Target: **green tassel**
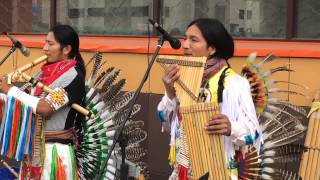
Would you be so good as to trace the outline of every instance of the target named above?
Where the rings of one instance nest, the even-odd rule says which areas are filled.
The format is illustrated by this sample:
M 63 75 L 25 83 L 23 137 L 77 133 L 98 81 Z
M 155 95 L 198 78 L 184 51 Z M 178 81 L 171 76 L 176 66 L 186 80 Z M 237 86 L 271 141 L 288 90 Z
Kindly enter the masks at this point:
M 76 164 L 74 151 L 73 147 L 69 144 L 69 151 L 71 158 L 72 166 L 72 170 L 73 180 L 76 180 L 76 165 L 75 167 Z
M 55 145 L 54 144 L 52 151 L 52 156 L 51 167 L 50 180 L 54 180 L 56 179 L 57 163 L 57 150 Z

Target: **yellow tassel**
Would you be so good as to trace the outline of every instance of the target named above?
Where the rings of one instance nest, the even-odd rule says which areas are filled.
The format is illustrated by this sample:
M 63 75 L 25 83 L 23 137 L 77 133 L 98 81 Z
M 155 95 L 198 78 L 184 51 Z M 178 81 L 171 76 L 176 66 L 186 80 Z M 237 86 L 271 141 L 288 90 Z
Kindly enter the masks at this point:
M 236 169 L 229 169 L 228 168 L 227 173 L 229 176 L 228 177 L 232 176 L 233 177 L 238 177 L 238 170 Z
M 176 149 L 175 145 L 171 145 L 168 159 L 169 161 L 170 166 L 172 166 L 173 167 L 176 163 Z
M 311 114 L 319 109 L 320 109 L 320 102 L 313 102 L 312 105 L 310 112 L 309 112 L 307 117 L 309 118 Z
M 44 131 L 45 125 L 45 121 L 44 116 L 42 120 L 41 131 L 41 136 L 40 134 L 41 138 L 41 166 L 45 165 L 44 164 L 46 154 L 45 147 L 45 138 Z

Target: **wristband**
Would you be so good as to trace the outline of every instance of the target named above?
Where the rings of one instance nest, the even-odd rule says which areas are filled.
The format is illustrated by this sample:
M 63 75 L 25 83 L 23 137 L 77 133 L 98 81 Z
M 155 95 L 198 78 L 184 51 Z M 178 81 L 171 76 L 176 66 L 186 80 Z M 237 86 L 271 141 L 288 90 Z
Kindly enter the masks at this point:
M 56 111 L 58 110 L 69 102 L 69 99 L 66 91 L 62 88 L 56 88 L 52 91 L 54 92 L 49 93 L 45 98 L 46 102 L 50 105 L 53 110 Z

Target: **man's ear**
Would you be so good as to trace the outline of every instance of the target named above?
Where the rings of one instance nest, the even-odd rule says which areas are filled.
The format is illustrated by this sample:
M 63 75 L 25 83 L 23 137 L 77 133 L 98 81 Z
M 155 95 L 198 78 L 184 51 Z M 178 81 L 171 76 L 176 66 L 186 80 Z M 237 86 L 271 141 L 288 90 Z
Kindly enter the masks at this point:
M 208 51 L 209 49 L 209 54 L 210 56 L 214 54 L 216 51 L 217 50 L 213 47 L 209 46 Z
M 68 58 L 68 56 L 72 49 L 71 45 L 68 45 L 64 47 L 63 50 L 63 56 L 66 58 Z

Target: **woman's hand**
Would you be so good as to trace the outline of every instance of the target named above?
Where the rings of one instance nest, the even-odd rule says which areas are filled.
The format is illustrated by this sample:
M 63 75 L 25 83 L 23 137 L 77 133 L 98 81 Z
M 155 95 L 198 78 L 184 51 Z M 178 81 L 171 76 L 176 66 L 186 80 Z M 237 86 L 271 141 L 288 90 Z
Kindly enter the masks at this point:
M 230 136 L 231 132 L 231 125 L 230 121 L 226 115 L 222 114 L 216 114 L 209 120 L 208 124 L 204 127 L 208 134 L 223 135 Z
M 173 99 L 175 97 L 175 93 L 174 84 L 179 78 L 180 77 L 179 70 L 179 66 L 176 64 L 172 65 L 168 65 L 170 66 L 166 67 L 165 72 L 162 78 L 167 94 L 170 99 Z
M 0 92 L 6 94 L 7 94 L 9 90 L 12 86 L 13 85 L 9 85 L 7 82 L 7 78 L 3 76 L 1 77 L 0 78 Z

